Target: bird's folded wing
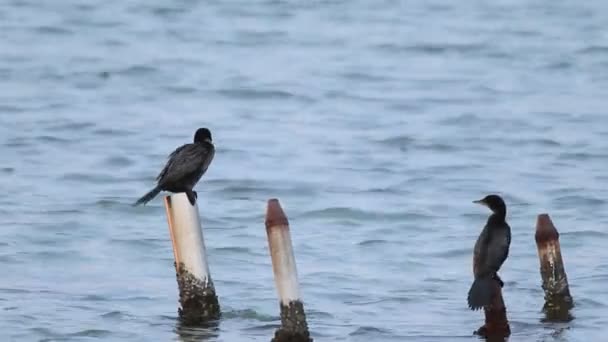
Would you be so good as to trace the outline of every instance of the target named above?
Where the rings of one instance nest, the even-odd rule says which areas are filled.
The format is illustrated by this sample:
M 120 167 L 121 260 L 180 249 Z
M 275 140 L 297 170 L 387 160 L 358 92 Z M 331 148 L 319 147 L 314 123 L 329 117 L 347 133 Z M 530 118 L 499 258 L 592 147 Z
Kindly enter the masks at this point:
M 194 144 L 187 144 L 178 148 L 173 152 L 171 154 L 167 163 L 157 178 L 158 182 L 169 183 L 176 181 L 179 182 L 182 178 L 201 171 L 201 170 L 205 170 L 213 156 L 213 149 L 207 149 L 204 145 Z
M 484 265 L 483 267 L 485 272 L 494 272 L 498 270 L 506 259 L 509 252 L 510 238 L 510 234 L 498 234 L 493 236 L 492 236 L 486 252 L 487 253 Z

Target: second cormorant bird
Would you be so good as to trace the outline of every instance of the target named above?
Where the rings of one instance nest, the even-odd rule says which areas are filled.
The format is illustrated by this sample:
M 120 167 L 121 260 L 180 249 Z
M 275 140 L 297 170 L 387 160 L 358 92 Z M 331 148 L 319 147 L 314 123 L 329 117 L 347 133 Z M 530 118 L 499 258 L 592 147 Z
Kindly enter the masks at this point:
M 161 191 L 169 191 L 174 193 L 185 192 L 188 197 L 190 203 L 194 206 L 197 195 L 192 189 L 206 171 L 214 157 L 215 151 L 210 130 L 206 128 L 199 128 L 194 135 L 194 143 L 186 144 L 179 147 L 171 153 L 165 166 L 157 177 L 157 186 L 137 201 L 133 205 L 145 204 L 155 197 Z
M 501 266 L 508 257 L 511 238 L 510 226 L 506 223 L 506 206 L 502 198 L 497 195 L 489 195 L 484 198 L 475 202 L 489 207 L 492 213 L 478 238 L 474 248 L 473 268 L 475 279 L 468 293 L 468 304 L 470 309 L 475 310 L 489 306 L 495 294 L 496 290 L 495 281 L 502 287 L 504 284 L 497 273 Z

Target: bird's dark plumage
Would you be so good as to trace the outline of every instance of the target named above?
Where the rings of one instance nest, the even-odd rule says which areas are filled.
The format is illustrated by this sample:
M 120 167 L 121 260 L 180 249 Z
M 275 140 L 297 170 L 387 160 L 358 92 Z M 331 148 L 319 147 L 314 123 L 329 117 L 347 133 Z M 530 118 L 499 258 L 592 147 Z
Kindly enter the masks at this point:
M 168 161 L 157 177 L 157 186 L 133 204 L 135 205 L 144 204 L 151 200 L 161 191 L 169 191 L 174 193 L 185 192 L 191 204 L 194 205 L 196 200 L 196 193 L 192 189 L 206 171 L 214 157 L 215 151 L 212 141 L 211 132 L 206 128 L 199 128 L 195 134 L 193 143 L 182 145 L 170 154 Z
M 511 239 L 511 234 L 510 227 L 506 221 L 506 205 L 500 196 L 496 195 L 488 195 L 483 199 L 475 202 L 489 207 L 493 212 L 479 236 L 474 248 L 474 254 L 473 267 L 475 279 L 468 293 L 468 305 L 473 311 L 490 305 L 496 290 L 495 281 L 502 287 L 504 285 L 497 273 L 500 268 L 508 256 Z

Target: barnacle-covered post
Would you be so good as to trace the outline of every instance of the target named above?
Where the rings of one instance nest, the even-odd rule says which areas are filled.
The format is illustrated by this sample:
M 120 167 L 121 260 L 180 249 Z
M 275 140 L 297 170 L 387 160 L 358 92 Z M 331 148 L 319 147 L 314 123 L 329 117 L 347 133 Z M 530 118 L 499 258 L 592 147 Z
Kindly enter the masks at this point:
M 281 327 L 276 331 L 272 342 L 308 342 L 312 341 L 308 329 L 303 304 L 300 298 L 297 273 L 295 259 L 293 251 L 288 220 L 277 199 L 272 199 L 267 202 L 266 222 L 265 222 L 275 281 L 280 303 Z
M 573 300 L 570 294 L 567 276 L 564 268 L 559 239 L 559 234 L 548 214 L 539 214 L 537 220 L 535 238 L 537 246 L 540 264 L 540 271 L 542 279 L 542 285 L 545 295 L 545 301 L 544 310 L 549 320 L 568 320 L 571 318 L 569 311 L 573 306 Z
M 187 325 L 198 325 L 220 318 L 220 308 L 211 277 L 207 261 L 206 252 L 197 205 L 191 205 L 185 193 L 178 193 L 170 196 L 166 196 L 164 200 L 170 233 L 172 241 L 175 262 L 177 281 L 179 289 L 179 300 L 181 307 L 178 311 L 181 321 Z

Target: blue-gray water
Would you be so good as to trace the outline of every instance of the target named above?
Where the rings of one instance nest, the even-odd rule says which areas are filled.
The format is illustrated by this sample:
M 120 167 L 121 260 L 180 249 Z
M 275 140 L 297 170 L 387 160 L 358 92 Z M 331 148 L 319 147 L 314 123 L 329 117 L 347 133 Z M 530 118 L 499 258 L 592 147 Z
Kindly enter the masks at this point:
M 472 279 L 471 250 L 488 212 L 470 202 L 494 191 L 506 197 L 513 234 L 511 255 L 503 267 L 504 294 L 513 333 L 510 341 L 600 341 L 608 331 L 608 202 L 608 119 L 606 93 L 608 86 L 608 6 L 605 1 L 569 2 L 508 0 L 492 2 L 290 1 L 3 1 L 0 5 L 0 208 L 0 337 L 5 341 L 269 341 L 280 320 L 263 222 L 266 199 L 279 197 L 290 219 L 301 287 L 311 330 L 316 341 L 471 341 L 484 315 L 467 309 L 465 296 Z M 182 331 L 176 325 L 177 293 L 170 239 L 160 196 L 146 207 L 132 208 L 130 204 L 150 189 L 168 154 L 177 146 L 190 141 L 198 126 L 211 127 L 217 148 L 216 158 L 197 189 L 211 269 L 224 313 L 218 332 Z M 570 324 L 541 324 L 543 297 L 533 233 L 537 213 L 549 212 L 561 233 L 562 249 L 576 307 Z

